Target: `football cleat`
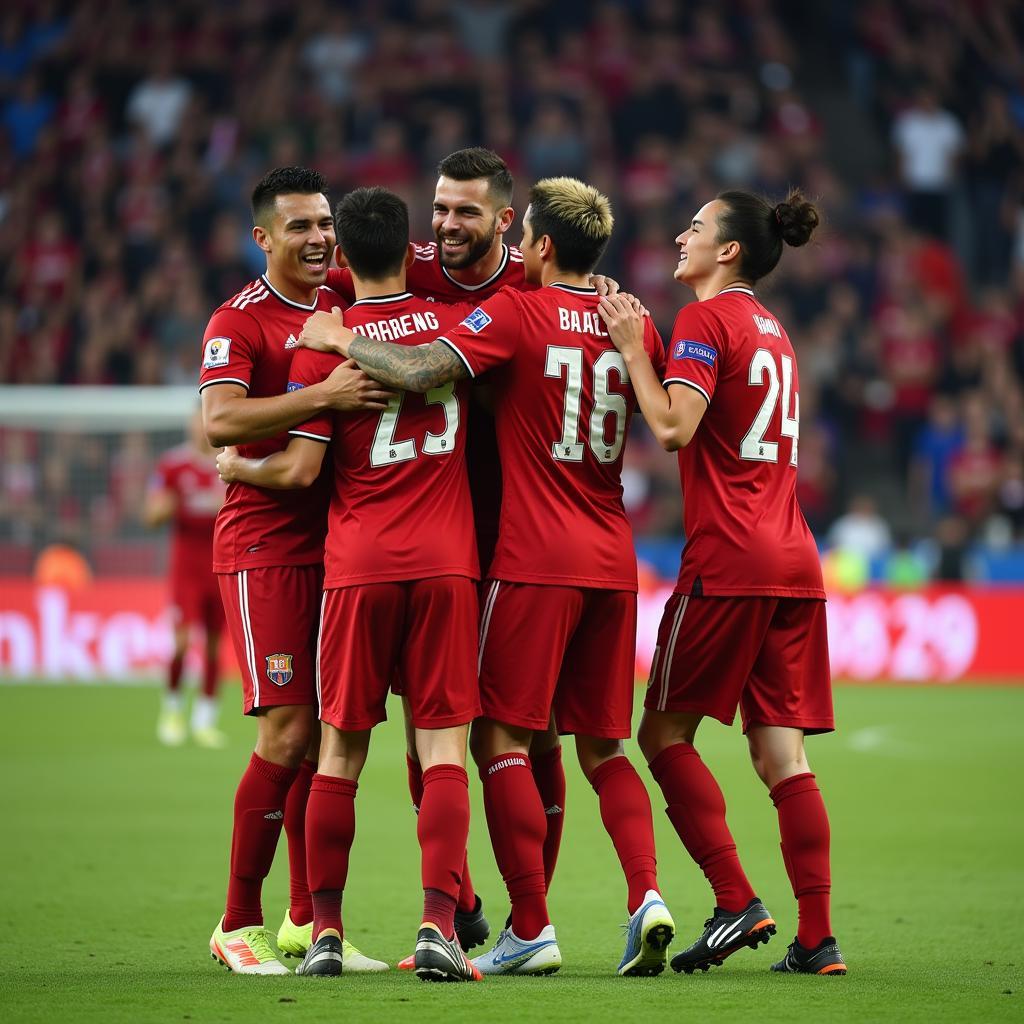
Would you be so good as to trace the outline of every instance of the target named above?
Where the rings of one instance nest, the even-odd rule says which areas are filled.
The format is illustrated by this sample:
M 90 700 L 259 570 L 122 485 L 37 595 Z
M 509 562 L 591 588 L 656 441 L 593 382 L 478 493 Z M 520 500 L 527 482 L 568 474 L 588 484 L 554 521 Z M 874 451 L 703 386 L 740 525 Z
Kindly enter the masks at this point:
M 486 942 L 490 933 L 489 923 L 483 913 L 481 897 L 477 896 L 473 911 L 455 911 L 455 930 L 459 943 L 463 950 L 467 951 Z
M 210 939 L 211 956 L 233 973 L 257 975 L 286 975 L 291 972 L 277 959 L 271 946 L 269 932 L 261 926 L 252 926 L 224 932 L 222 918 Z
M 456 910 L 454 919 L 456 936 L 463 950 L 467 951 L 486 942 L 490 932 L 489 924 L 482 910 L 482 899 L 477 895 L 473 911 L 462 911 Z M 400 970 L 415 970 L 415 954 L 411 954 L 397 963 L 396 967 Z
M 157 736 L 160 743 L 166 746 L 181 746 L 186 740 L 188 735 L 185 718 L 180 710 L 163 709 L 158 717 Z
M 288 910 L 277 935 L 277 946 L 285 957 L 304 957 L 312 943 L 313 922 L 300 926 L 293 923 Z M 346 939 L 342 939 L 343 964 L 345 973 L 360 974 L 387 971 L 389 968 L 387 963 L 367 957 Z
M 619 976 L 656 976 L 664 970 L 667 957 L 666 951 L 675 934 L 674 922 L 660 894 L 650 889 L 645 895 L 642 905 L 631 916 L 627 926 L 626 948 L 617 971 Z
M 847 967 L 835 938 L 830 936 L 825 938 L 813 949 L 805 949 L 796 938 L 790 945 L 784 958 L 771 966 L 771 971 L 776 972 L 839 976 L 847 974 Z
M 223 749 L 228 743 L 228 735 L 215 727 L 192 728 L 192 737 L 195 744 L 200 747 L 207 749 Z
M 296 975 L 323 977 L 339 977 L 343 972 L 342 941 L 337 935 L 323 934 L 307 951 L 304 958 L 295 971 Z
M 414 956 L 415 972 L 421 981 L 442 982 L 482 981 L 481 973 L 466 956 L 454 935 L 451 940 L 445 939 L 437 925 L 425 921 L 418 932 Z
M 561 967 L 561 955 L 557 943 L 553 926 L 549 923 L 534 940 L 521 940 L 509 928 L 501 931 L 496 944 L 490 951 L 472 960 L 473 965 L 484 975 L 529 975 L 538 976 L 554 974 Z
M 674 971 L 690 974 L 697 969 L 707 971 L 710 967 L 719 965 L 729 956 L 745 946 L 755 950 L 759 943 L 766 943 L 776 931 L 776 924 L 762 903 L 756 897 L 739 913 L 727 913 L 716 906 L 712 918 L 706 920 L 703 934 L 687 949 L 672 958 L 671 965 Z

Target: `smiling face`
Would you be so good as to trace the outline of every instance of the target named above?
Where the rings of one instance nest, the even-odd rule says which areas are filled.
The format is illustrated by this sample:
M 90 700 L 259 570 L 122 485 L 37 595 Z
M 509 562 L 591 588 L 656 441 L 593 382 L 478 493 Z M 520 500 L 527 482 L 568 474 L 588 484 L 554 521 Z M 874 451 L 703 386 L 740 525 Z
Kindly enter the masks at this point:
M 462 181 L 442 176 L 437 181 L 433 206 L 432 227 L 438 244 L 442 265 L 450 270 L 460 270 L 471 266 L 487 256 L 499 242 L 498 236 L 507 228 L 505 213 L 509 208 L 496 208 L 490 193 L 489 179 L 483 178 Z
M 680 250 L 680 258 L 673 275 L 676 281 L 692 286 L 712 275 L 720 265 L 720 257 L 725 246 L 718 240 L 718 215 L 725 205 L 719 200 L 713 200 L 702 207 L 694 217 L 689 228 L 674 239 Z
M 335 228 L 328 201 L 322 193 L 308 194 L 280 194 L 275 199 L 273 212 L 265 224 L 258 224 L 254 229 L 254 238 L 267 255 L 268 269 L 279 283 L 289 285 L 297 291 L 309 293 L 325 283 L 330 258 L 335 246 Z

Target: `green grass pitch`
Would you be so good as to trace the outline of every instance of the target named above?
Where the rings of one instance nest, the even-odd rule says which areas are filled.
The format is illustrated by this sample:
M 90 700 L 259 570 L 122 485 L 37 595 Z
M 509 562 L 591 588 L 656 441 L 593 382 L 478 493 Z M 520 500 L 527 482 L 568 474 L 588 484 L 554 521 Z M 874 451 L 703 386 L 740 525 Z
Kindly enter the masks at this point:
M 1024 911 L 1024 829 L 1020 791 L 1024 759 L 1024 688 L 841 688 L 836 695 L 840 733 L 808 741 L 810 757 L 828 801 L 833 829 L 834 924 L 852 972 L 845 978 L 774 977 L 767 970 L 795 931 L 795 908 L 781 862 L 774 809 L 749 767 L 740 733 L 707 723 L 699 740 L 705 757 L 722 782 L 741 855 L 757 891 L 780 922 L 779 933 L 767 947 L 741 952 L 707 975 L 622 980 L 613 974 L 622 951 L 624 887 L 592 793 L 570 757 L 565 839 L 550 902 L 565 963 L 550 979 L 492 979 L 478 985 L 425 985 L 409 974 L 324 979 L 232 977 L 210 960 L 206 944 L 223 902 L 233 789 L 251 747 L 253 726 L 235 713 L 237 690 L 226 692 L 224 720 L 233 744 L 224 752 L 161 749 L 153 737 L 158 692 L 151 687 L 0 687 L 0 765 L 4 782 L 0 852 L 0 1017 L 4 1022 L 103 1021 L 293 1022 L 306 1021 L 763 1021 L 986 1021 L 1024 1018 L 1024 954 L 1017 947 L 1016 923 Z M 358 797 L 358 830 L 344 906 L 348 937 L 369 954 L 394 962 L 411 950 L 419 911 L 418 851 L 406 787 L 400 723 L 394 720 L 378 730 Z M 655 798 L 662 889 L 678 925 L 677 949 L 693 940 L 712 905 L 711 893 L 672 832 Z M 496 932 L 506 912 L 505 894 L 492 860 L 475 781 L 470 865 Z M 286 866 L 283 844 L 264 894 L 267 924 L 276 927 L 285 908 Z

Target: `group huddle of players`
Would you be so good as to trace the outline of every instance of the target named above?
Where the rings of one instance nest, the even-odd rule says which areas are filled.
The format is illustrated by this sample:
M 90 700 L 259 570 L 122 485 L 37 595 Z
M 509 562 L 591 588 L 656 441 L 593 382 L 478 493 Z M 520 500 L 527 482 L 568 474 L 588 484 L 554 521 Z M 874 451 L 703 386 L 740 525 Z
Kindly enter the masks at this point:
M 341 909 L 353 839 L 357 783 L 389 692 L 401 695 L 407 725 L 409 781 L 422 856 L 423 914 L 412 954 L 400 963 L 427 981 L 473 981 L 491 974 L 553 974 L 563 961 L 545 899 L 559 851 L 565 790 L 558 736 L 570 734 L 625 875 L 629 924 L 619 975 L 653 975 L 663 971 L 676 926 L 659 892 L 650 799 L 622 744 L 631 734 L 638 570 L 619 480 L 631 413 L 637 405 L 663 447 L 679 451 L 687 540 L 678 585 L 662 621 L 638 739 L 680 838 L 714 888 L 716 907 L 698 940 L 670 961 L 675 971 L 705 970 L 772 937 L 777 925 L 750 887 L 728 828 L 721 792 L 692 743 L 704 714 L 730 723 L 740 706 L 755 768 L 778 807 L 784 857 L 800 908 L 796 938 L 774 970 L 835 975 L 847 971 L 829 921 L 829 833 L 824 805 L 803 751 L 803 735 L 833 729 L 822 584 L 816 549 L 795 500 L 800 391 L 792 348 L 782 327 L 753 295 L 752 285 L 775 266 L 784 244 L 804 244 L 818 220 L 814 208 L 795 193 L 775 206 L 745 192 L 724 193 L 701 209 L 680 236 L 676 275 L 700 300 L 680 310 L 667 350 L 639 300 L 593 274 L 613 230 L 610 202 L 594 188 L 570 178 L 545 179 L 531 188 L 519 249 L 504 242 L 513 220 L 511 175 L 496 153 L 469 148 L 442 160 L 433 206 L 434 243 L 411 244 L 406 204 L 384 188 L 357 188 L 331 211 L 320 174 L 294 166 L 271 171 L 253 192 L 254 239 L 267 256 L 267 272 L 215 311 L 204 337 L 200 386 L 205 430 L 228 488 L 216 525 L 213 565 L 243 680 L 245 712 L 257 720 L 257 746 L 236 794 L 226 909 L 209 943 L 214 957 L 236 973 L 287 974 L 263 925 L 261 893 L 283 826 L 290 850 L 290 905 L 276 939 L 281 953 L 303 957 L 296 974 L 325 975 L 388 969 L 345 942 Z M 467 744 L 479 773 L 494 855 L 509 892 L 512 914 L 491 950 L 471 960 L 466 954 L 491 932 L 465 863 L 469 821 Z

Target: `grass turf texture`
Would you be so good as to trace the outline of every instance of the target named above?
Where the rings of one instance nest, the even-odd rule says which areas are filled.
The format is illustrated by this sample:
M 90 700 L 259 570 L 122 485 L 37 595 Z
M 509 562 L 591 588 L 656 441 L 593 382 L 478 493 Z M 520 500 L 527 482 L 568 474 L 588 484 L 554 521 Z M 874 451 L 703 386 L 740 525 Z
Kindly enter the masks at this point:
M 1023 954 L 1016 947 L 1015 924 L 1023 911 L 1020 803 L 1024 688 L 838 688 L 839 734 L 809 741 L 810 757 L 829 804 L 833 830 L 834 923 L 852 974 L 836 979 L 769 975 L 795 930 L 795 908 L 781 862 L 774 809 L 748 766 L 740 733 L 706 722 L 698 742 L 726 792 L 733 831 L 755 888 L 779 921 L 779 933 L 767 947 L 742 951 L 707 975 L 620 979 L 613 974 L 623 948 L 624 886 L 595 801 L 567 749 L 569 788 L 565 838 L 550 901 L 565 965 L 554 978 L 492 979 L 476 985 L 428 986 L 406 973 L 336 979 L 235 978 L 209 959 L 206 943 L 223 904 L 233 789 L 251 748 L 253 725 L 233 713 L 238 691 L 226 692 L 224 720 L 233 742 L 224 752 L 160 748 L 153 737 L 158 694 L 153 688 L 1 687 L 3 807 L 0 1012 L 3 1021 L 432 1021 L 661 1019 L 913 1021 L 1021 1019 Z M 348 937 L 367 953 L 394 962 L 411 950 L 419 914 L 418 850 L 406 787 L 400 722 L 380 727 L 359 789 L 357 834 L 344 906 Z M 695 939 L 712 905 L 710 891 L 672 832 L 655 796 L 662 886 L 679 931 L 669 955 Z M 505 893 L 491 856 L 476 782 L 470 864 L 496 934 L 506 911 Z M 287 871 L 283 842 L 264 894 L 267 925 L 277 928 L 286 906 Z

